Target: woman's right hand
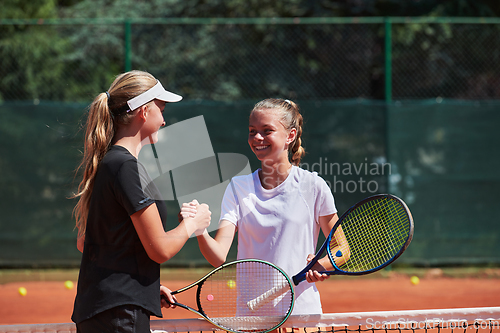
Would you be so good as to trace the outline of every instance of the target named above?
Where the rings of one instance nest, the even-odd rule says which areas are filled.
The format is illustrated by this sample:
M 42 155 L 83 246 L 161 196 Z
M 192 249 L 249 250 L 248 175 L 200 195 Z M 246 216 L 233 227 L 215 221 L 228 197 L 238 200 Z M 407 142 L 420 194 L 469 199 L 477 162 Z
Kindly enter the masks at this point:
M 211 219 L 211 213 L 207 204 L 200 204 L 196 199 L 188 203 L 183 203 L 180 211 L 178 215 L 180 222 L 187 219 L 191 219 L 195 222 L 196 226 L 196 230 L 195 232 L 196 236 L 200 235 L 209 227 Z
M 192 202 L 182 204 L 180 212 L 178 214 L 178 219 L 179 223 L 188 218 L 193 218 L 195 217 L 197 212 L 197 208 L 196 208 L 199 204 L 197 200 L 190 201 Z
M 195 233 L 196 236 L 202 235 L 204 231 L 210 226 L 211 216 L 211 212 L 208 205 L 203 203 L 196 206 L 196 213 L 194 218 L 192 219 L 196 221 L 197 229 Z
M 182 203 L 181 210 L 178 215 L 179 223 L 185 220 L 191 219 L 195 224 L 196 228 L 195 235 L 198 236 L 200 235 L 209 227 L 211 219 L 211 213 L 207 204 L 200 204 L 196 199 L 188 203 Z

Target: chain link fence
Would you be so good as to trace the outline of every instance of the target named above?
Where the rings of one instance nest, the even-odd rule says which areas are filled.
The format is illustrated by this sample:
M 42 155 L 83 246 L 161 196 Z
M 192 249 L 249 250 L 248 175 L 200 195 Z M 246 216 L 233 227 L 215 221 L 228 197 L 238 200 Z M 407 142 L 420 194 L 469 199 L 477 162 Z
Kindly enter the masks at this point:
M 246 145 L 248 113 L 254 103 L 268 97 L 290 98 L 298 102 L 305 117 L 304 142 L 307 153 L 302 167 L 319 173 L 331 187 L 339 212 L 372 193 L 392 192 L 408 202 L 416 221 L 416 231 L 413 244 L 397 262 L 417 265 L 482 264 L 500 264 L 499 232 L 494 220 L 500 213 L 496 188 L 500 185 L 498 143 L 500 84 L 500 20 L 339 18 L 335 19 L 177 19 L 11 21 L 0 20 L 0 132 L 0 207 L 3 213 L 0 223 L 0 266 L 78 266 L 80 256 L 75 246 L 76 233 L 71 212 L 75 202 L 69 199 L 77 186 L 74 172 L 80 158 L 83 144 L 81 124 L 85 119 L 85 108 L 97 94 L 106 90 L 116 75 L 131 68 L 151 71 L 168 89 L 184 96 L 184 100 L 169 107 L 165 116 L 168 125 L 203 114 L 214 151 L 239 153 L 247 156 L 254 171 L 260 165 Z M 167 264 L 172 265 L 206 265 L 194 239 Z M 170 228 L 175 225 L 178 202 L 168 201 Z
M 19 100 L 88 101 L 98 92 L 106 89 L 110 81 L 116 74 L 131 68 L 149 70 L 174 90 L 192 99 L 227 101 L 258 99 L 272 95 L 298 99 L 385 99 L 389 90 L 394 99 L 448 98 L 473 100 L 494 99 L 500 97 L 500 21 L 486 24 L 478 21 L 467 24 L 436 20 L 432 21 L 370 20 L 365 24 L 361 18 L 357 21 L 285 20 L 208 20 L 137 20 L 131 21 L 59 20 L 34 22 L 28 21 L 0 21 L 0 98 L 4 101 Z
M 500 34 L 500 24 L 480 24 L 476 23 L 472 24 L 431 23 L 419 24 L 394 24 L 393 29 L 394 33 L 392 58 L 393 62 L 393 95 L 395 99 L 407 99 L 446 98 L 464 100 L 484 100 L 499 99 L 500 93 Z

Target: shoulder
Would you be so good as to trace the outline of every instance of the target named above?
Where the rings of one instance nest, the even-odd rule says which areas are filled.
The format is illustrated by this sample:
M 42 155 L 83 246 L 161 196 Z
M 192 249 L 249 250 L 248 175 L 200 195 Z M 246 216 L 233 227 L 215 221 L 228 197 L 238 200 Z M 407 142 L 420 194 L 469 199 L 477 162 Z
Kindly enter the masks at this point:
M 320 182 L 318 183 L 324 182 L 323 178 L 319 176 L 317 172 L 312 172 L 308 170 L 295 166 L 293 166 L 295 178 L 300 182 L 313 182 L 315 183 Z
M 114 187 L 118 186 L 122 187 L 129 183 L 137 183 L 145 172 L 140 167 L 139 163 L 135 157 L 128 152 L 124 147 L 112 146 L 105 155 L 99 166 L 98 174 L 95 180 L 101 183 L 106 183 L 113 184 Z
M 122 168 L 122 167 L 126 166 L 126 168 L 133 168 L 137 169 L 137 160 L 134 156 L 129 153 L 127 149 L 119 146 L 112 146 L 108 151 L 101 162 L 101 168 L 105 169 L 114 174 L 118 173 Z
M 255 188 L 255 178 L 256 176 L 258 181 L 258 170 L 250 174 L 237 176 L 232 177 L 226 189 L 226 195 L 237 196 L 245 196 L 250 193 L 255 193 L 256 189 Z
M 258 177 L 258 171 L 260 170 L 257 170 L 250 174 L 232 177 L 231 182 L 232 183 L 235 185 L 239 185 L 240 186 L 244 185 L 253 184 L 255 176 L 256 177 Z
M 129 161 L 137 161 L 137 160 L 126 148 L 119 146 L 111 146 L 108 151 L 104 157 L 102 161 L 103 164 L 118 164 Z
M 329 187 L 325 180 L 316 172 L 312 172 L 308 170 L 303 169 L 299 167 L 294 167 L 295 171 L 294 176 L 296 182 L 301 190 L 301 191 L 318 193 L 326 191 L 329 191 Z

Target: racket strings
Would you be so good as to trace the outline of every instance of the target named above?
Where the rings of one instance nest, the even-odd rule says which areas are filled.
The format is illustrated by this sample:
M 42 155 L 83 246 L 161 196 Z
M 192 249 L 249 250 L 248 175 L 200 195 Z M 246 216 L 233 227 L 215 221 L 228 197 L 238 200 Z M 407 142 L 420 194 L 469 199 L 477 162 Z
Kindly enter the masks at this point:
M 366 202 L 359 206 L 349 213 L 342 223 L 342 229 L 346 237 L 349 249 L 349 257 L 347 261 L 339 265 L 338 268 L 347 272 L 358 272 L 370 270 L 379 267 L 398 254 L 401 249 L 407 241 L 410 230 L 409 216 L 404 206 L 398 201 L 392 198 L 384 197 L 384 198 Z M 333 247 L 337 246 L 337 242 L 330 242 L 330 251 L 334 251 Z M 341 258 L 335 258 L 335 262 L 341 262 Z
M 400 233 L 395 222 L 397 222 L 392 214 L 395 208 L 392 204 L 396 201 L 386 199 L 380 202 L 370 202 L 361 213 L 368 217 L 368 221 L 364 221 L 365 225 L 369 226 L 369 234 L 371 237 L 364 239 L 363 248 L 365 256 L 364 267 L 370 268 L 374 268 L 381 265 L 394 256 L 400 250 Z
M 398 252 L 405 240 L 400 223 L 398 224 L 401 220 L 394 215 L 394 212 L 402 206 L 397 201 L 385 199 L 382 205 L 374 205 L 374 212 L 375 218 L 373 230 L 373 236 L 380 236 L 378 237 L 373 237 L 373 246 L 371 250 L 378 255 L 378 262 L 374 262 L 377 266 L 382 264 L 394 256 Z M 376 230 L 375 226 L 379 226 L 380 230 Z M 403 224 L 408 226 L 408 223 Z
M 247 261 L 226 267 L 215 272 L 203 283 L 198 296 L 200 307 L 205 315 L 220 326 L 231 331 L 246 332 L 261 332 L 271 329 L 280 324 L 289 316 L 293 303 L 293 294 L 289 280 L 283 273 L 274 267 L 263 262 L 255 261 Z M 281 290 L 269 299 L 252 309 L 248 306 L 248 302 L 255 299 L 276 287 Z

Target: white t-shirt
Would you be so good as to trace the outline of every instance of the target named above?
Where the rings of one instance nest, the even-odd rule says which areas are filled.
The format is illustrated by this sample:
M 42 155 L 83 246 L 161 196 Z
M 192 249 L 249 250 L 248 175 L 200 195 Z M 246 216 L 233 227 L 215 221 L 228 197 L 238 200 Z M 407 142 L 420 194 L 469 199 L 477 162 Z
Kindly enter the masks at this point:
M 307 264 L 307 254 L 315 253 L 319 233 L 321 229 L 319 223 L 319 217 L 333 214 L 337 212 L 331 191 L 325 181 L 315 173 L 293 166 L 286 180 L 275 188 L 268 190 L 263 188 L 259 179 L 258 170 L 249 175 L 234 177 L 225 192 L 221 207 L 221 220 L 226 220 L 236 225 L 238 232 L 238 259 L 254 258 L 268 261 L 273 263 L 284 270 L 290 278 L 302 270 Z M 295 287 L 296 299 L 293 314 L 320 314 L 322 310 L 319 293 L 314 283 L 304 281 Z

